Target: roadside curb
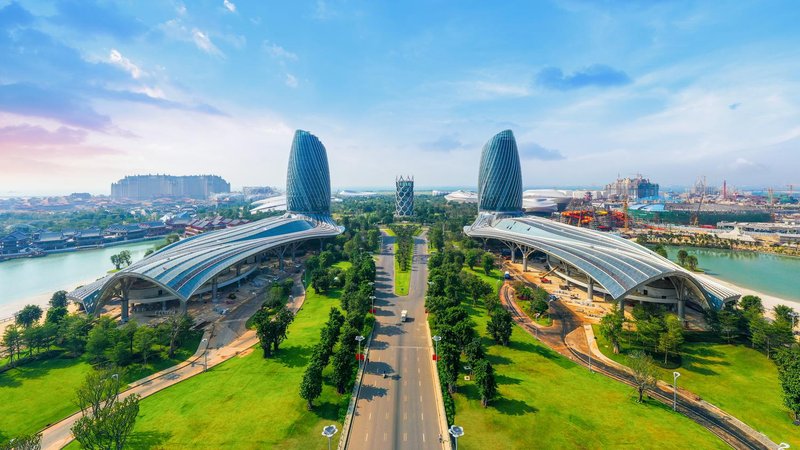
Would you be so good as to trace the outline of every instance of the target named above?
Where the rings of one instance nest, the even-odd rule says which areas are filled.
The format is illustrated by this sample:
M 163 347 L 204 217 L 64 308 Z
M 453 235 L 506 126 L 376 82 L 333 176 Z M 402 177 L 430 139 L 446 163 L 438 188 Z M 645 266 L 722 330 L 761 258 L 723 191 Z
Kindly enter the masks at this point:
M 434 389 L 436 400 L 438 405 L 437 412 L 439 420 L 439 425 L 442 432 L 442 447 L 446 450 L 452 450 L 452 445 L 451 440 L 447 432 L 448 428 L 447 424 L 446 415 L 442 394 L 442 390 L 438 372 L 438 367 L 434 365 L 433 375 Z M 426 333 L 427 331 L 429 346 L 432 338 L 429 324 L 426 316 Z M 431 357 L 430 361 L 433 361 L 433 348 L 429 347 Z
M 342 428 L 342 432 L 337 449 L 344 450 L 347 446 L 349 440 L 352 423 L 362 383 L 365 370 L 367 366 L 366 362 L 368 358 L 371 341 L 375 331 L 375 324 L 378 322 L 374 322 L 371 331 L 364 349 L 365 363 L 360 365 L 356 378 L 356 382 L 353 388 L 352 394 L 345 419 Z

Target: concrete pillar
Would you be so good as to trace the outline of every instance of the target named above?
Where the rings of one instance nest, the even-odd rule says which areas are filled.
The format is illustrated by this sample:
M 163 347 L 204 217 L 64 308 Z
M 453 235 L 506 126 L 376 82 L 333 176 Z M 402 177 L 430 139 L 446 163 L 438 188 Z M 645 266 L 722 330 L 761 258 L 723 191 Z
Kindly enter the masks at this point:
M 186 301 L 179 299 L 180 309 L 181 316 L 187 314 L 187 311 L 188 301 Z
M 622 298 L 618 300 L 618 311 L 621 317 L 624 319 L 624 310 L 625 302 L 623 298 Z
M 217 279 L 215 276 L 212 280 L 212 302 L 216 303 L 217 301 L 217 290 L 218 286 Z
M 241 271 L 241 264 L 237 264 L 236 267 L 236 276 L 238 277 L 240 275 Z
M 528 268 L 528 253 L 523 253 L 523 272 L 527 272 Z
M 122 281 L 122 295 L 121 308 L 122 306 L 121 315 L 121 319 L 122 323 L 127 323 L 129 319 L 129 285 L 127 281 Z
M 592 278 L 588 278 L 587 293 L 587 298 L 590 303 L 593 299 L 593 294 L 594 282 Z
M 680 321 L 685 321 L 685 300 L 679 297 L 677 306 L 678 312 L 678 317 L 682 320 Z
M 167 301 L 165 300 L 163 301 L 162 302 L 162 311 L 166 311 L 167 309 L 167 305 L 166 307 Z

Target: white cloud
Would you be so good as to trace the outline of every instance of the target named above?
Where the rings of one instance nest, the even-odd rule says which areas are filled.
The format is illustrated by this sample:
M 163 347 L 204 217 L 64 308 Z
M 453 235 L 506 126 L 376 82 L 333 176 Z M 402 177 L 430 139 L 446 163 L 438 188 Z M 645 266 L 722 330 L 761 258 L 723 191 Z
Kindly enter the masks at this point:
M 224 56 L 222 52 L 214 45 L 209 36 L 205 33 L 195 28 L 192 31 L 192 36 L 195 44 L 199 48 L 209 54 L 217 56 Z
M 178 4 L 176 8 L 176 12 L 180 15 L 185 15 L 187 11 L 187 9 L 185 5 L 181 3 L 182 4 Z
M 131 74 L 134 79 L 139 79 L 143 73 L 139 67 L 121 54 L 118 50 L 112 49 L 109 55 L 109 62 L 122 68 Z
M 236 12 L 236 5 L 230 1 L 228 0 L 224 0 L 223 2 L 224 6 L 228 11 L 232 12 Z
M 282 60 L 290 60 L 295 61 L 299 58 L 295 53 L 288 51 L 282 47 L 274 43 L 270 43 L 269 41 L 265 41 L 263 45 L 264 50 L 271 56 L 274 58 Z
M 285 83 L 288 87 L 295 88 L 298 86 L 298 81 L 296 77 L 291 74 L 287 73 Z

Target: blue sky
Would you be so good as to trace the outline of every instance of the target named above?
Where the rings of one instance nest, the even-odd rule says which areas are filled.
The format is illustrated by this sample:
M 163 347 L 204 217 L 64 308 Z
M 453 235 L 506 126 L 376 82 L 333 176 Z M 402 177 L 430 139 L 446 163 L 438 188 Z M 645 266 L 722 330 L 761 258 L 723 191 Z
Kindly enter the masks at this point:
M 418 186 L 475 186 L 481 146 L 496 132 L 512 128 L 520 145 L 526 186 L 602 185 L 616 177 L 641 173 L 665 185 L 688 184 L 703 174 L 712 182 L 741 186 L 800 184 L 800 6 L 797 2 L 583 1 L 490 2 L 480 1 L 302 1 L 280 2 L 229 0 L 170 2 L 72 0 L 0 2 L 0 195 L 81 192 L 107 193 L 111 182 L 131 173 L 218 173 L 236 186 L 265 184 L 283 186 L 292 130 L 305 128 L 320 137 L 327 147 L 334 187 L 389 186 L 397 174 L 415 174 Z

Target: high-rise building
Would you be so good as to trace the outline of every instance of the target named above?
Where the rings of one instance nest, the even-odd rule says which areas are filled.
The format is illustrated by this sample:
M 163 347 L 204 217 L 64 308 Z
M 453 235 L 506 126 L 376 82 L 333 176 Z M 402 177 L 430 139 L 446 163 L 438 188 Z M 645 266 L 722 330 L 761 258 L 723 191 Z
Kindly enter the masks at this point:
M 111 185 L 111 197 L 116 199 L 147 200 L 158 198 L 188 198 L 200 200 L 206 200 L 213 194 L 230 192 L 230 184 L 219 176 L 213 175 L 172 176 L 167 175 L 136 175 L 126 177 Z
M 403 176 L 396 177 L 396 208 L 395 217 L 412 217 L 414 212 L 414 180 L 412 176 L 403 177 Z
M 297 130 L 293 139 L 289 161 L 287 175 L 286 203 L 288 212 L 309 215 L 316 215 L 325 216 L 330 215 L 330 177 L 326 149 L 319 139 L 307 131 Z
M 635 200 L 651 199 L 659 196 L 659 185 L 651 182 L 647 179 L 643 178 L 642 175 L 638 175 L 634 178 L 627 177 L 618 179 L 614 182 L 606 185 L 606 193 L 609 198 Z
M 484 146 L 482 150 L 479 173 L 478 199 L 479 211 L 514 215 L 522 213 L 522 183 L 521 168 L 517 146 L 512 130 L 504 130 L 492 137 Z

